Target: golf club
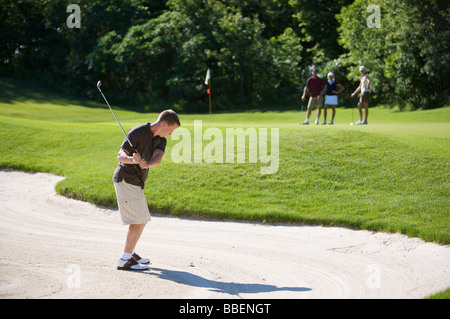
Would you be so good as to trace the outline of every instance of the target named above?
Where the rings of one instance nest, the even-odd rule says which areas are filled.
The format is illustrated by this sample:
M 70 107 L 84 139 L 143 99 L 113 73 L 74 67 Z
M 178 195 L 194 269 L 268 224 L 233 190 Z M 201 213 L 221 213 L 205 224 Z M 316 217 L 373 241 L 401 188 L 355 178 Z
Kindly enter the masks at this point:
M 301 102 L 301 114 L 303 111 L 303 100 L 301 99 L 300 98 Z M 301 90 L 300 92 L 303 92 L 303 86 Z
M 304 103 L 301 97 L 300 98 L 301 106 L 300 119 L 300 123 L 302 123 L 302 118 L 303 114 L 302 116 L 303 110 L 303 105 Z M 305 87 L 301 86 L 300 93 L 302 94 L 304 88 Z
M 101 84 L 101 80 L 97 82 L 97 87 L 104 99 L 109 108 L 113 114 L 123 133 L 124 133 L 125 137 L 133 150 L 134 150 L 135 153 L 139 154 L 132 144 L 122 126 L 117 117 L 106 98 L 100 88 Z M 136 166 L 134 166 L 138 177 L 142 185 L 143 188 L 144 184 L 144 183 L 139 174 L 139 172 Z
M 103 97 L 105 101 L 115 118 L 127 140 L 132 148 L 134 149 L 134 148 L 130 140 L 129 140 L 127 135 L 117 117 L 110 105 L 103 93 L 100 87 L 101 86 L 101 82 L 100 79 L 97 83 L 97 87 Z M 137 153 L 136 149 L 135 152 Z
M 352 122 L 349 124 L 353 126 L 354 124 L 353 116 L 354 108 L 354 103 L 353 99 L 355 98 L 351 98 L 352 115 Z
M 303 102 L 302 100 L 301 105 L 300 119 L 300 123 L 302 122 L 302 118 L 303 114 L 302 116 L 303 110 Z

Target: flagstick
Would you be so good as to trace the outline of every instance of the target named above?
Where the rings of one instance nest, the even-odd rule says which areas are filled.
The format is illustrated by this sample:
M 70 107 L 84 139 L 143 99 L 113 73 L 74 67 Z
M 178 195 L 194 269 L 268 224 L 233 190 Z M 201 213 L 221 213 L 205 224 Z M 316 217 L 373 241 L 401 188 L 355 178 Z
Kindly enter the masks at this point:
M 209 93 L 209 113 L 212 114 L 211 101 L 211 81 L 212 80 L 208 79 Z
M 209 110 L 210 118 L 212 113 L 211 102 L 211 83 L 210 70 L 208 67 L 205 80 L 205 84 L 209 85 L 208 86 L 209 104 Z

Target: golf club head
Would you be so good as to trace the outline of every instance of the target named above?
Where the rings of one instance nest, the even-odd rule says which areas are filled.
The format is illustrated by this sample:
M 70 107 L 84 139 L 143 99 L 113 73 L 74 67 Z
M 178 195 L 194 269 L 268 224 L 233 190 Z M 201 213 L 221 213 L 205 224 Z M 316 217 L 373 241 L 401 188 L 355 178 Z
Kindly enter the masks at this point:
M 97 88 L 100 89 L 101 83 L 100 79 L 97 83 Z

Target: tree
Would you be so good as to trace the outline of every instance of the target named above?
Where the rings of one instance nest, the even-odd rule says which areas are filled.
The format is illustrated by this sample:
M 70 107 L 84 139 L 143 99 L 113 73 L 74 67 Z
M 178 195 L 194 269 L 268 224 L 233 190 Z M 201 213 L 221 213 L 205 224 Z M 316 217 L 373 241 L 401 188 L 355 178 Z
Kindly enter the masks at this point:
M 442 85 L 442 79 L 448 77 L 450 55 L 449 46 L 449 12 L 441 2 L 429 0 L 418 3 L 408 0 L 377 0 L 370 4 L 380 7 L 380 26 L 370 27 L 367 20 L 371 14 L 365 1 L 357 0 L 352 5 L 342 8 L 341 12 L 337 17 L 340 24 L 338 30 L 340 34 L 339 42 L 348 52 L 341 56 L 344 62 L 352 70 L 348 79 L 355 80 L 358 76 L 357 65 L 365 65 L 372 75 L 373 84 L 372 89 L 380 101 L 399 101 L 404 106 L 408 104 L 415 108 L 420 107 L 426 108 L 439 106 L 449 101 L 449 87 Z
M 326 0 L 290 0 L 289 3 L 296 11 L 294 17 L 298 23 L 304 38 L 304 45 L 307 49 L 306 63 L 318 65 L 327 61 L 338 58 L 343 52 L 342 48 L 337 44 L 338 34 L 337 29 L 339 25 L 335 17 L 340 11 L 342 7 L 351 4 L 353 0 L 336 0 L 332 1 Z
M 37 1 L 26 1 L 0 0 L 0 7 L 2 8 L 0 12 L 0 40 L 2 44 L 0 51 L 0 76 L 10 76 L 19 73 L 25 78 L 31 79 L 32 75 L 30 71 L 34 66 L 42 64 L 46 66 L 50 63 L 45 55 L 44 38 L 51 38 L 55 34 L 47 35 L 45 26 L 43 22 L 42 12 L 45 8 L 44 3 Z
M 301 58 L 302 48 L 299 38 L 292 28 L 288 28 L 280 35 L 268 37 L 279 32 L 274 30 L 267 31 L 266 25 L 260 21 L 258 13 L 261 8 L 257 7 L 252 11 L 249 6 L 237 7 L 233 5 L 235 1 L 228 2 L 212 0 L 172 0 L 167 2 L 167 9 L 161 15 L 142 24 L 131 26 L 126 33 L 122 35 L 113 30 L 101 38 L 96 49 L 90 57 L 93 65 L 105 65 L 105 61 L 114 66 L 112 73 L 108 75 L 106 85 L 116 86 L 115 91 L 120 92 L 124 97 L 133 95 L 135 101 L 143 101 L 150 99 L 175 103 L 179 109 L 194 111 L 206 111 L 204 78 L 206 70 L 210 68 L 213 75 L 213 91 L 216 109 L 222 109 L 239 106 L 246 107 L 274 101 L 276 97 L 285 99 L 286 93 L 295 93 L 286 88 L 296 86 L 297 72 Z M 115 80 L 124 75 L 128 76 L 122 82 Z

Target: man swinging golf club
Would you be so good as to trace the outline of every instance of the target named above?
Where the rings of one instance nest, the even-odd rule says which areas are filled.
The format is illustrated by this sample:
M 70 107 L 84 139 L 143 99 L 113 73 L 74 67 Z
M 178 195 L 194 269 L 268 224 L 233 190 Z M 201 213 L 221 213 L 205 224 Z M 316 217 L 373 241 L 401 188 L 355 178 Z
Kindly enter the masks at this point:
M 143 191 L 148 174 L 149 169 L 159 165 L 164 154 L 167 141 L 165 137 L 169 135 L 180 126 L 180 121 L 176 113 L 172 110 L 166 110 L 161 112 L 156 122 L 140 125 L 131 129 L 122 144 L 117 157 L 119 162 L 113 176 L 113 180 L 117 198 L 118 205 L 123 224 L 129 226 L 123 254 L 118 263 L 117 269 L 122 270 L 146 270 L 149 268 L 146 264 L 150 263 L 150 259 L 140 257 L 135 251 L 136 245 L 146 225 L 150 220 L 150 214 L 145 196 Z

